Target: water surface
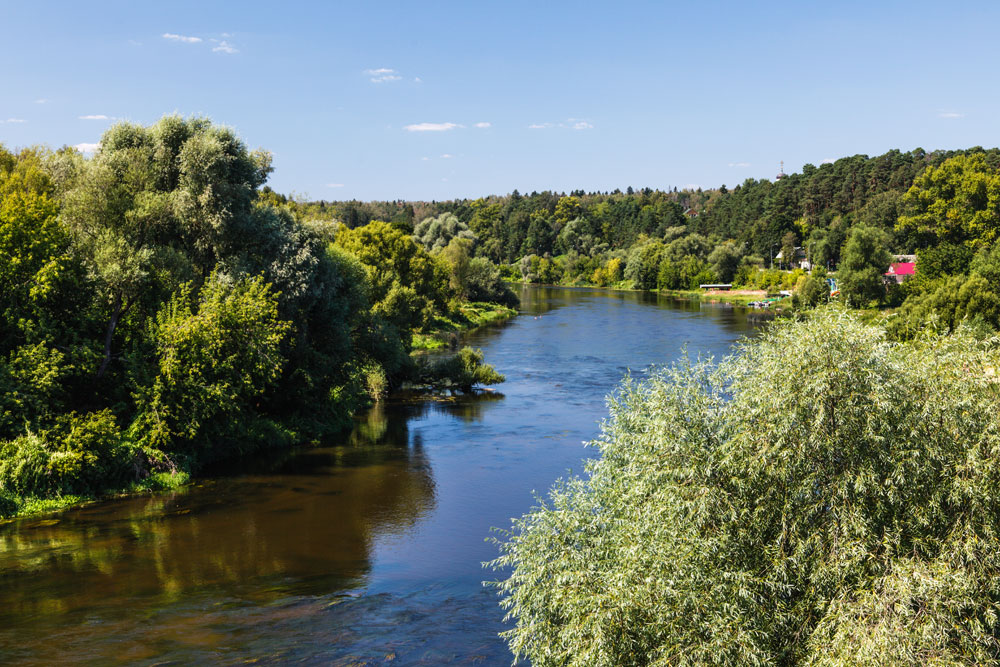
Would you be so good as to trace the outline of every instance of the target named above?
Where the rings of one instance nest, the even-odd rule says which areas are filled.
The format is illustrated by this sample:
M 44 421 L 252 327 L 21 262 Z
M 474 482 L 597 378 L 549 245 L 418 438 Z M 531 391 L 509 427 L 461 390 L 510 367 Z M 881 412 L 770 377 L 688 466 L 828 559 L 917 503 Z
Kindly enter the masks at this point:
M 504 626 L 495 593 L 480 583 L 496 576 L 479 565 L 498 554 L 486 537 L 532 507 L 534 497 L 595 453 L 581 444 L 594 437 L 606 412 L 605 399 L 625 373 L 676 360 L 686 345 L 690 354 L 725 354 L 736 340 L 753 331 L 742 312 L 725 306 L 670 301 L 645 294 L 557 288 L 523 288 L 521 317 L 467 337 L 508 380 L 494 392 L 442 400 L 395 399 L 358 417 L 352 434 L 315 448 L 276 454 L 247 463 L 242 474 L 204 481 L 178 493 L 106 502 L 0 526 L 0 663 L 186 664 L 301 661 L 328 664 L 510 664 L 511 656 L 497 634 Z

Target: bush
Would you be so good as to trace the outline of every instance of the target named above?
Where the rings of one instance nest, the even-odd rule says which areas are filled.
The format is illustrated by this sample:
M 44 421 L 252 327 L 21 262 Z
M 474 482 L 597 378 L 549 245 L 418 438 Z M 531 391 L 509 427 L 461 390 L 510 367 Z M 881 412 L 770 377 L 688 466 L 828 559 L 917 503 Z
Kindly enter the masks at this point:
M 238 453 L 238 449 L 249 444 L 242 440 L 245 425 L 256 417 L 255 403 L 277 382 L 285 362 L 280 346 L 291 325 L 278 318 L 277 298 L 260 278 L 234 281 L 214 273 L 196 299 L 188 285 L 176 294 L 157 315 L 150 332 L 156 355 L 156 375 L 148 385 L 139 387 L 140 404 L 145 408 L 132 427 L 144 445 L 167 452 L 184 452 L 208 460 Z
M 113 415 L 108 410 L 84 415 L 70 414 L 62 417 L 54 428 L 40 433 L 30 433 L 0 444 L 0 490 L 23 496 L 44 496 L 74 494 L 95 494 L 135 478 L 134 455 L 132 448 L 122 443 L 121 435 Z
M 0 490 L 0 518 L 12 516 L 16 514 L 20 505 L 14 495 L 1 489 Z
M 828 284 L 825 279 L 814 275 L 804 276 L 800 279 L 800 283 L 797 287 L 796 295 L 799 299 L 802 306 L 806 308 L 810 308 L 826 302 L 829 298 L 830 291 Z
M 456 387 L 464 392 L 470 392 L 475 384 L 490 385 L 505 382 L 505 377 L 494 369 L 491 365 L 482 363 L 484 356 L 482 350 L 464 347 L 456 354 L 432 362 L 424 365 L 418 369 L 418 381 L 423 384 L 431 385 L 440 388 Z
M 881 328 L 863 325 L 847 313 L 827 307 L 804 322 L 777 323 L 720 365 L 681 363 L 640 383 L 628 380 L 611 400 L 611 418 L 596 443 L 602 457 L 587 464 L 587 476 L 560 481 L 541 505 L 515 523 L 492 567 L 512 571 L 498 586 L 515 627 L 504 634 L 514 654 L 536 665 L 802 664 L 988 664 L 1000 654 L 1000 550 L 996 548 L 1000 525 L 1000 418 L 995 410 L 1000 350 L 963 333 L 906 344 L 890 344 Z
M 900 340 L 907 340 L 928 329 L 942 333 L 947 333 L 956 329 L 964 322 L 978 322 L 994 330 L 1000 327 L 1000 297 L 984 277 L 976 275 L 971 277 L 959 276 L 948 277 L 927 285 L 922 293 L 913 295 L 906 299 L 899 311 L 888 319 L 887 328 L 893 338 Z

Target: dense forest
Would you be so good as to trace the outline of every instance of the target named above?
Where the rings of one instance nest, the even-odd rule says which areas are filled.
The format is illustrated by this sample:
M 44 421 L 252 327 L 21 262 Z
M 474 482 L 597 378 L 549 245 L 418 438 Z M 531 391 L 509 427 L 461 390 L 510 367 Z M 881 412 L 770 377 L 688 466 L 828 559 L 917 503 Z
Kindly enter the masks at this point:
M 305 219 L 338 220 L 350 227 L 378 219 L 420 234 L 430 225 L 469 239 L 475 255 L 500 265 L 507 280 L 647 289 L 685 290 L 716 281 L 750 289 L 794 289 L 805 307 L 826 299 L 825 276 L 833 272 L 844 296 L 853 306 L 902 306 L 892 327 L 895 336 L 910 337 L 931 318 L 951 329 L 969 313 L 996 328 L 1000 312 L 1000 248 L 993 252 L 1000 221 L 1000 150 L 975 147 L 958 151 L 892 151 L 876 157 L 859 155 L 816 166 L 771 181 L 750 179 L 732 189 L 665 191 L 648 188 L 609 192 L 542 192 L 440 202 L 296 202 L 271 192 L 266 195 L 297 210 Z M 919 256 L 918 278 L 902 286 L 886 286 L 882 277 L 895 254 Z M 812 276 L 788 263 L 800 251 L 814 268 Z
M 311 441 L 346 427 L 357 408 L 406 382 L 463 389 L 503 380 L 473 349 L 425 363 L 410 356 L 415 335 L 466 322 L 470 294 L 482 301 L 510 304 L 515 299 L 495 267 L 471 258 L 461 241 L 432 254 L 406 233 L 380 221 L 346 230 L 342 225 L 304 220 L 289 207 L 275 204 L 260 192 L 271 170 L 269 153 L 249 150 L 233 132 L 202 119 L 167 116 L 149 128 L 121 122 L 106 132 L 94 157 L 88 160 L 72 148 L 0 150 L 0 516 L 19 512 L 46 498 L 71 499 L 129 487 L 174 484 L 211 462 L 239 456 L 256 449 Z

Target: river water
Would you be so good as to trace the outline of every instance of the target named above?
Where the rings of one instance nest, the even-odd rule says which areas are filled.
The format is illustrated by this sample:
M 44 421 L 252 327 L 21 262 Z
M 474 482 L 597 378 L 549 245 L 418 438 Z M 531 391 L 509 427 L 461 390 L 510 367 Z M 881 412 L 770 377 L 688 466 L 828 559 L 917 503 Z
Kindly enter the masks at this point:
M 50 516 L 30 518 L 0 526 L 0 664 L 213 664 L 297 662 L 342 665 L 409 664 L 507 665 L 512 657 L 497 635 L 504 627 L 495 592 L 480 583 L 498 576 L 480 565 L 498 554 L 488 539 L 492 527 L 509 528 L 511 518 L 525 513 L 556 478 L 582 469 L 582 461 L 597 454 L 581 444 L 595 436 L 606 412 L 605 397 L 627 372 L 677 360 L 686 345 L 690 354 L 726 355 L 733 343 L 754 330 L 740 310 L 718 305 L 677 302 L 646 294 L 577 289 L 525 287 L 519 318 L 467 336 L 508 379 L 494 391 L 447 400 L 391 400 L 359 417 L 353 432 L 334 443 L 253 461 L 240 474 L 204 481 L 177 493 L 98 503 Z

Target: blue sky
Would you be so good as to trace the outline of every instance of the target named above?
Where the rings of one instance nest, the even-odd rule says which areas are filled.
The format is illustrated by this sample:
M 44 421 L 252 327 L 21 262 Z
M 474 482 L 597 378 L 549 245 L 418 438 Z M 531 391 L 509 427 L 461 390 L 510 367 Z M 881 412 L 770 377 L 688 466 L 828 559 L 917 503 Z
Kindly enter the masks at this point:
M 53 146 L 94 144 L 115 118 L 149 124 L 166 113 L 199 114 L 235 128 L 251 147 L 264 147 L 275 154 L 271 187 L 316 199 L 446 199 L 519 191 L 736 185 L 749 177 L 772 179 L 783 159 L 786 171 L 855 153 L 875 155 L 892 148 L 957 148 L 1000 145 L 1000 93 L 996 29 L 1000 22 L 1000 2 L 859 2 L 399 2 L 34 2 L 1 0 L 0 16 L 6 60 L 0 72 L 0 141 L 9 148 L 41 143 Z

